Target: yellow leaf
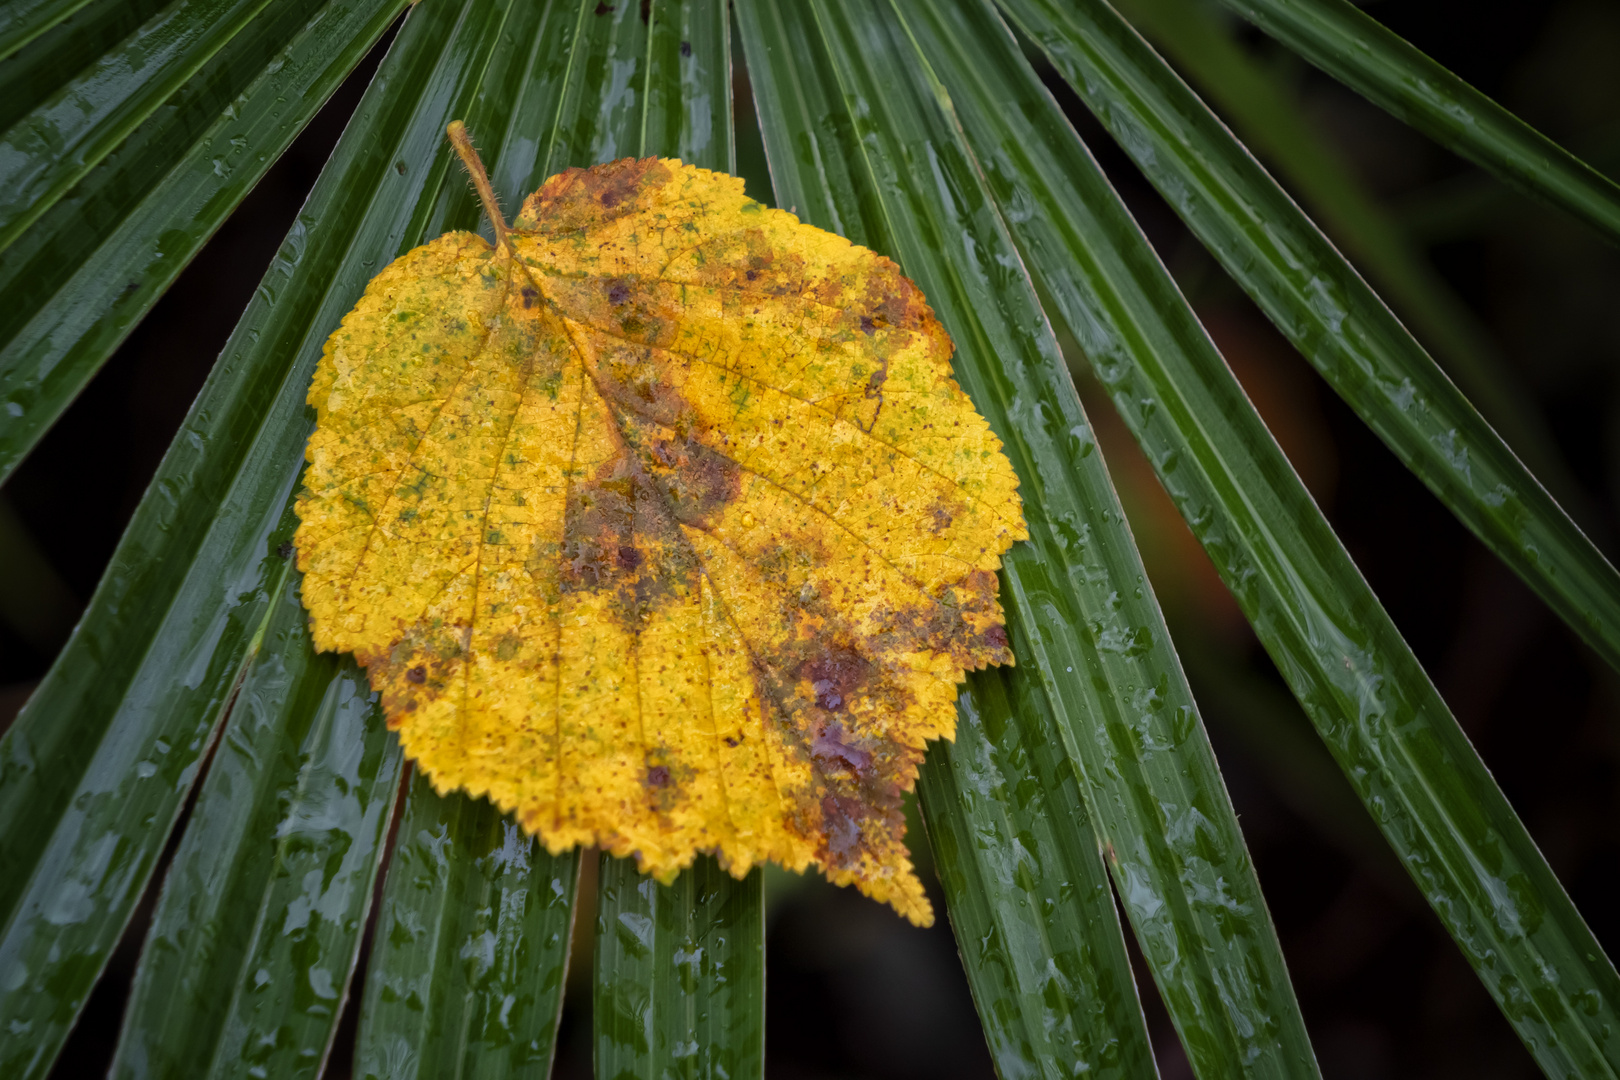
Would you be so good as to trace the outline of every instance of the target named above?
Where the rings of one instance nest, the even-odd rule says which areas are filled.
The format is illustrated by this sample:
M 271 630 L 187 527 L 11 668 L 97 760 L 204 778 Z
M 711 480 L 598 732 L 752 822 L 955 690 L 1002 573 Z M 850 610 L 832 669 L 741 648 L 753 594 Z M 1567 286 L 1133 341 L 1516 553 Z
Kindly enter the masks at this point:
M 454 232 L 405 254 L 378 275 L 327 343 L 307 400 L 318 409 L 295 540 L 316 646 L 357 655 L 404 747 L 439 789 L 486 795 L 555 851 L 594 843 L 666 882 L 705 850 L 738 876 L 767 858 L 796 871 L 812 865 L 926 925 L 933 916 L 903 846 L 902 794 L 912 787 L 927 739 L 953 736 L 957 686 L 967 669 L 1012 662 L 996 592 L 1001 553 L 1026 534 L 1014 476 L 997 440 L 950 375 L 951 343 L 919 292 L 891 261 L 745 198 L 741 180 L 664 159 L 625 160 L 555 176 L 527 200 L 509 232 L 496 214 L 498 244 Z

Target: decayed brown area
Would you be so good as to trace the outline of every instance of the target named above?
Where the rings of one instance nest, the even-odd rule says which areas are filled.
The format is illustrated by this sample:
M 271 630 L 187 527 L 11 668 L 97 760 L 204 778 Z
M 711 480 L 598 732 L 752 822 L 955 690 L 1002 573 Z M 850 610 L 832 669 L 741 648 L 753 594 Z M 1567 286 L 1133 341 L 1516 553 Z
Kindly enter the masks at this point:
M 906 855 L 901 805 L 930 738 L 952 735 L 956 686 L 966 669 L 1012 661 L 995 592 L 999 557 L 1024 531 L 1014 477 L 996 439 L 949 375 L 950 343 L 919 292 L 888 260 L 744 199 L 739 180 L 650 158 L 561 173 L 528 198 L 504 249 L 455 233 L 409 253 L 383 272 L 329 342 L 309 397 L 318 410 L 296 544 L 318 645 L 355 651 L 408 751 L 440 787 L 488 795 L 556 849 L 593 842 L 666 879 L 708 850 L 739 876 L 761 859 L 820 869 L 926 923 L 932 916 Z

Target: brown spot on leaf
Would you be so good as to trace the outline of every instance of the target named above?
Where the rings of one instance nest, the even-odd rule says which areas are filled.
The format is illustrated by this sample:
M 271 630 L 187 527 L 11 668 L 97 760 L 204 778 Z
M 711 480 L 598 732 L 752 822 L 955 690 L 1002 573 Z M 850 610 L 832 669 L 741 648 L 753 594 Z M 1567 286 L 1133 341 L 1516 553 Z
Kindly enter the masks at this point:
M 690 57 L 692 54 L 692 46 L 690 42 L 684 40 L 680 42 L 680 53 L 682 57 Z
M 539 295 L 538 290 L 532 286 L 525 286 L 520 289 L 520 294 L 523 308 L 527 309 L 532 307 L 537 300 Z
M 989 570 L 977 569 L 970 572 L 956 585 L 950 591 L 950 595 L 954 597 L 954 602 L 965 609 L 1000 612 L 999 605 L 995 601 L 999 588 L 999 582 L 995 573 Z
M 609 474 L 575 485 L 566 506 L 562 550 L 562 584 L 565 590 L 593 590 L 609 584 L 616 576 L 618 548 L 632 544 L 632 480 L 628 477 Z
M 888 362 L 886 357 L 881 366 L 869 376 L 864 396 L 868 399 L 882 399 L 882 389 L 888 377 Z
M 861 305 L 868 314 L 862 317 L 862 328 L 868 318 L 876 329 L 896 329 L 909 332 L 918 331 L 934 317 L 921 292 L 910 280 L 899 274 L 889 275 L 873 275 L 868 281 L 867 289 Z
M 875 426 L 884 404 L 883 389 L 888 376 L 889 358 L 885 355 L 878 369 L 869 376 L 864 392 L 864 397 L 868 400 L 875 400 L 877 404 L 870 416 L 864 423 L 857 421 L 864 431 L 871 432 Z
M 608 4 L 599 0 L 595 8 L 593 13 L 598 16 L 610 13 L 616 10 L 615 5 Z
M 520 230 L 533 230 L 544 236 L 557 237 L 600 225 L 637 210 L 638 194 L 649 188 L 661 186 L 671 179 L 670 169 L 655 158 L 627 158 L 589 169 L 569 169 L 553 177 L 526 200 L 513 228 Z
M 876 328 L 876 322 L 868 315 L 862 315 L 860 318 L 860 327 L 863 333 L 869 336 L 874 336 Z
M 845 767 L 862 777 L 871 769 L 873 755 L 850 742 L 842 724 L 834 721 L 823 726 L 816 734 L 811 745 L 812 754 L 823 761 Z
M 425 683 L 427 674 L 426 667 L 422 665 L 418 665 L 408 670 L 405 675 L 406 680 L 411 683 L 419 685 Z
M 630 287 L 623 281 L 613 281 L 607 289 L 607 297 L 610 303 L 616 306 L 621 306 L 628 302 L 630 295 Z
M 862 833 L 859 820 L 866 808 L 856 799 L 828 794 L 823 797 L 821 804 L 825 842 L 830 859 L 835 865 L 843 865 L 850 861 L 850 856 L 857 851 L 861 843 Z
M 609 593 L 613 599 L 612 609 L 626 625 L 639 626 L 642 617 L 667 597 L 685 593 L 691 586 L 696 569 L 695 557 L 677 525 L 676 507 L 663 479 L 650 476 L 645 465 L 634 456 L 622 455 L 600 467 L 595 478 L 574 484 L 565 512 L 559 583 L 564 592 L 592 591 Z
M 622 345 L 600 355 L 590 370 L 596 387 L 604 398 L 638 417 L 663 427 L 679 429 L 690 425 L 692 413 L 690 406 L 671 385 L 665 370 L 650 348 Z M 640 431 L 625 430 L 626 437 L 638 442 L 643 436 Z M 626 417 L 619 417 L 620 427 L 624 430 Z
M 652 445 L 652 455 L 660 467 L 653 467 L 658 481 L 667 494 L 671 511 L 676 521 L 699 527 L 707 526 L 717 513 L 738 496 L 741 484 L 741 469 L 727 457 L 691 439 L 656 440 Z
M 669 768 L 663 765 L 649 767 L 646 772 L 645 783 L 648 787 L 658 789 L 666 788 L 672 783 L 672 779 Z
M 842 710 L 850 698 L 867 681 L 872 665 L 853 651 L 841 648 L 834 648 L 800 664 L 798 672 L 800 678 L 809 681 L 817 706 L 831 712 Z

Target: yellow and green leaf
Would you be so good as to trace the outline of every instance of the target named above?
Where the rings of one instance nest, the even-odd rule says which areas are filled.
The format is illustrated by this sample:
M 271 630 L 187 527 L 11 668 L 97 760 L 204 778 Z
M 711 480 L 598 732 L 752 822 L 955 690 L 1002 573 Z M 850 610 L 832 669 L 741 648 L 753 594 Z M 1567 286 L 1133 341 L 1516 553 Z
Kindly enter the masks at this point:
M 357 654 L 405 748 L 439 788 L 488 796 L 556 851 L 593 843 L 667 882 L 706 850 L 738 877 L 766 859 L 799 871 L 812 864 L 925 924 L 933 915 L 905 852 L 901 794 L 913 787 L 926 741 L 954 733 L 956 689 L 966 670 L 1012 662 L 996 592 L 1001 553 L 1026 534 L 1013 472 L 995 436 L 951 376 L 951 343 L 919 292 L 888 259 L 745 198 L 742 180 L 652 157 L 565 172 L 547 181 L 495 243 L 455 232 L 405 254 L 380 274 L 329 342 L 308 397 L 318 410 L 296 540 L 318 647 Z

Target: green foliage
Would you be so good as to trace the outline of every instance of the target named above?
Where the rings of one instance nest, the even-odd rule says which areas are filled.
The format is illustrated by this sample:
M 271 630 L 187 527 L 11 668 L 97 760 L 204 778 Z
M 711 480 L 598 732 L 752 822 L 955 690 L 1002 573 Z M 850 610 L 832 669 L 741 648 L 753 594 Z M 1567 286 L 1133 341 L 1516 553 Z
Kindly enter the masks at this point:
M 1020 476 L 1032 540 L 1009 553 L 1001 581 L 1018 668 L 976 674 L 963 690 L 957 742 L 933 746 L 918 790 L 932 854 L 991 1053 L 1002 1076 L 1155 1075 L 1124 933 L 1134 934 L 1198 1076 L 1317 1076 L 1316 1060 L 1232 804 L 1058 340 L 1073 341 L 1394 851 L 1548 1076 L 1620 1076 L 1620 979 L 1111 186 L 1042 85 L 1012 27 L 1045 56 L 1242 288 L 1413 472 L 1610 664 L 1620 663 L 1620 577 L 1333 245 L 1142 38 L 1105 1 L 736 0 L 736 42 L 725 1 L 423 0 L 411 8 L 331 159 L 171 447 L 73 636 L 0 748 L 0 1073 L 44 1076 L 137 906 L 193 789 L 197 800 L 161 889 L 112 1071 L 118 1076 L 317 1075 L 323 1070 L 378 894 L 355 1074 L 531 1076 L 553 1056 L 580 860 L 550 857 L 487 806 L 411 781 L 351 661 L 312 653 L 285 547 L 310 419 L 302 400 L 323 341 L 380 266 L 429 237 L 479 221 L 441 132 L 456 117 L 476 132 L 496 190 L 513 200 L 564 167 L 652 153 L 728 170 L 760 144 L 732 126 L 731 65 L 747 61 L 775 203 L 897 259 L 954 337 L 959 380 L 1000 435 Z M 0 190 L 0 476 L 8 475 L 403 8 L 401 0 L 225 0 L 173 5 L 27 0 L 0 12 Z M 663 888 L 605 860 L 597 899 L 594 1002 L 598 1076 L 748 1077 L 763 1072 L 763 890 L 759 874 L 737 883 L 706 862 Z M 1338 0 L 1228 0 L 1270 35 L 1426 133 L 1609 237 L 1620 229 L 1616 186 Z M 1369 224 L 1372 275 L 1466 362 L 1467 348 L 1386 219 L 1373 220 L 1331 165 L 1293 149 L 1278 167 L 1318 193 L 1330 232 Z M 1264 101 L 1238 53 L 1196 46 L 1217 25 L 1179 0 L 1134 0 L 1125 11 L 1173 56 L 1198 54 L 1217 103 L 1263 128 Z M 1508 436 L 1537 465 L 1535 432 Z

